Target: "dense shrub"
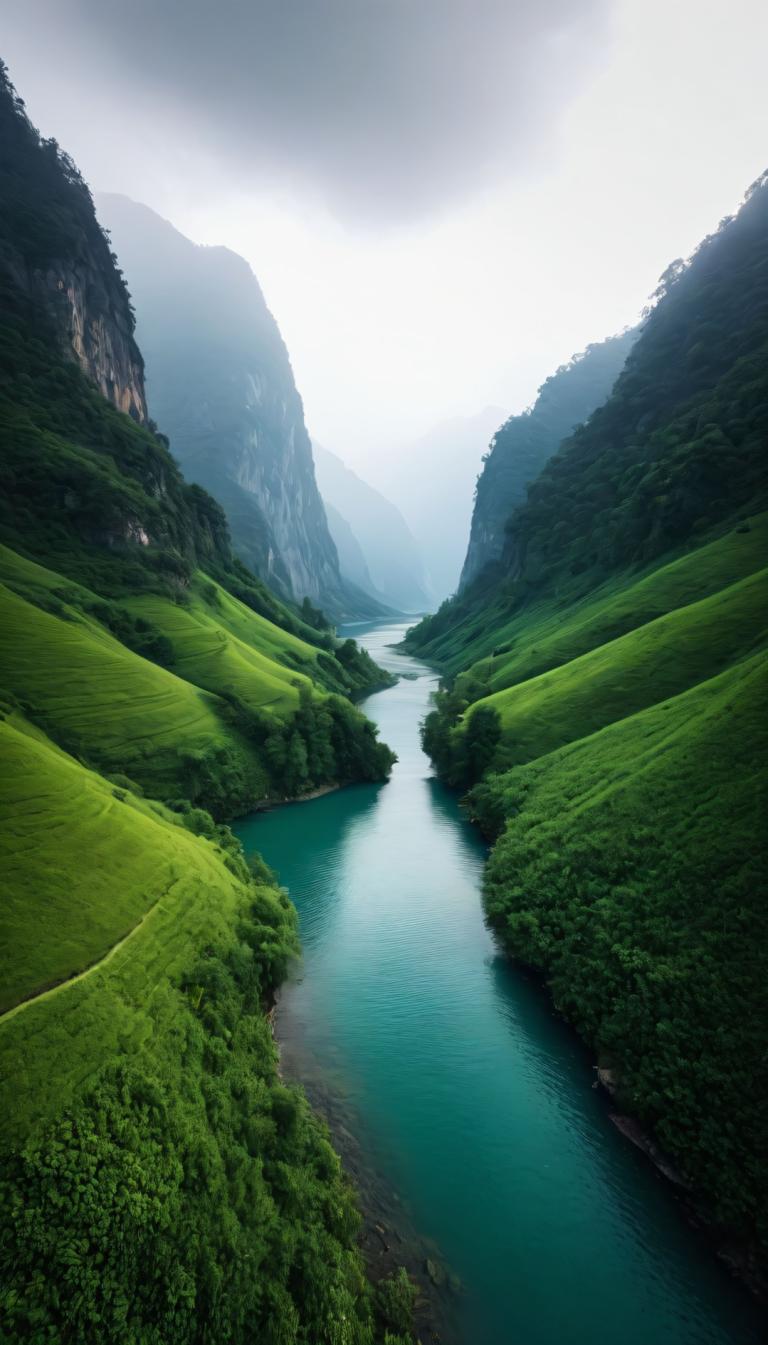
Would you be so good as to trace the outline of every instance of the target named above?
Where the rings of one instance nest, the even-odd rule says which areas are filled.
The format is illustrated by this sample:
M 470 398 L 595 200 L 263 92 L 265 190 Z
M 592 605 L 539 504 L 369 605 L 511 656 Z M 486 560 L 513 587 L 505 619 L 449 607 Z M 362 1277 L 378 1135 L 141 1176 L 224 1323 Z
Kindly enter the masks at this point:
M 358 1221 L 353 1199 L 322 1126 L 313 1117 L 301 1093 L 280 1083 L 263 1002 L 283 976 L 296 942 L 288 904 L 256 893 L 229 949 L 208 948 L 179 983 L 175 1050 L 164 1059 L 156 1044 L 139 1058 L 106 1065 L 81 1100 L 56 1122 L 30 1137 L 20 1152 L 3 1155 L 1 1169 L 0 1262 L 4 1339 L 141 1345 L 260 1341 L 267 1345 L 371 1345 L 375 1337 L 370 1294 L 353 1244 Z

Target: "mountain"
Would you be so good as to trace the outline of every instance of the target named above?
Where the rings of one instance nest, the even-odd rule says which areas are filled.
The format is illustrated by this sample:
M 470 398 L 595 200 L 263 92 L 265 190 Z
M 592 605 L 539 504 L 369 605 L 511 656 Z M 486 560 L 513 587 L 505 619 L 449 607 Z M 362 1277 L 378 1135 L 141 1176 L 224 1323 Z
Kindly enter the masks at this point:
M 523 414 L 510 417 L 495 434 L 478 480 L 468 548 L 461 575 L 460 588 L 465 588 L 491 563 L 499 560 L 504 547 L 506 522 L 515 506 L 524 502 L 528 484 L 535 478 L 566 437 L 605 401 L 636 339 L 637 331 L 631 330 L 590 346 L 548 378 L 539 390 L 535 403 Z
M 337 556 L 316 482 L 310 442 L 287 351 L 258 283 L 246 261 L 226 248 L 197 246 L 149 208 L 121 196 L 98 195 L 99 215 L 109 230 L 137 309 L 137 334 L 146 362 L 151 415 L 163 428 L 187 477 L 209 489 L 225 508 L 237 554 L 282 598 L 299 601 L 307 597 L 333 617 L 377 615 L 363 596 L 341 581 Z
M 268 1013 L 297 946 L 295 911 L 258 856 L 250 866 L 225 822 L 264 799 L 293 797 L 324 783 L 385 779 L 393 757 L 348 697 L 383 678 L 358 647 L 302 622 L 233 556 L 223 510 L 197 485 L 189 485 L 148 418 L 130 300 L 80 174 L 54 142 L 40 140 L 0 66 L 0 749 L 0 846 L 4 879 L 0 935 L 0 1271 L 4 1340 L 152 1341 L 333 1339 L 340 1319 L 350 1345 L 382 1340 L 356 1241 L 357 1213 L 339 1162 L 302 1094 L 280 1081 Z
M 439 662 L 449 683 L 425 726 L 425 744 L 445 779 L 468 788 L 471 812 L 495 843 L 486 873 L 486 911 L 511 955 L 545 975 L 558 1008 L 594 1047 L 604 1083 L 674 1164 L 710 1218 L 741 1250 L 739 1263 L 756 1273 L 768 1250 L 768 1170 L 764 1142 L 766 1093 L 763 1081 L 768 974 L 765 831 L 768 667 L 768 173 L 752 186 L 739 212 L 703 241 L 690 260 L 669 267 L 610 397 L 561 445 L 508 518 L 500 561 L 408 635 L 408 647 Z
M 325 509 L 329 527 L 339 558 L 340 571 L 358 587 L 371 595 L 375 595 L 375 588 L 361 546 L 347 521 L 341 515 L 328 501 L 324 500 Z
M 371 589 L 342 564 L 342 570 L 361 587 L 378 595 L 395 609 L 404 612 L 423 612 L 431 606 L 429 589 L 419 548 L 400 511 L 387 499 L 350 469 L 337 455 L 314 443 L 317 478 L 323 499 L 347 525 L 361 551 L 370 579 Z M 359 568 L 359 561 L 353 560 L 341 528 L 342 547 L 348 563 Z
M 503 408 L 487 407 L 477 415 L 444 422 L 412 444 L 404 445 L 377 460 L 375 483 L 401 510 L 423 554 L 430 592 L 439 602 L 457 589 L 470 531 L 473 490 L 489 443 L 505 416 Z

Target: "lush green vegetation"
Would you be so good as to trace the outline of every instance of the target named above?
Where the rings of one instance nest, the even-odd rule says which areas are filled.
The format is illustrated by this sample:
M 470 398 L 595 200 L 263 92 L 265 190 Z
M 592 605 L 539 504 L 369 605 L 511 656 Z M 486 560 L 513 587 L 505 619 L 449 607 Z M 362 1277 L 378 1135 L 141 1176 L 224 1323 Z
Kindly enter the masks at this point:
M 376 741 L 374 729 L 342 696 L 320 694 L 300 666 L 313 672 L 323 654 L 266 622 L 201 575 L 195 580 L 183 604 L 158 596 L 139 599 L 136 606 L 108 603 L 4 548 L 0 554 L 0 665 L 4 685 L 55 741 L 99 769 L 124 772 L 148 793 L 168 801 L 181 797 L 207 808 L 219 819 L 230 817 L 269 797 L 291 797 L 327 783 L 383 778 L 393 758 L 386 747 Z M 167 642 L 166 668 L 134 652 L 112 634 L 118 615 L 146 627 L 140 634 Z
M 469 795 L 474 813 L 491 835 L 502 829 L 488 866 L 486 902 L 489 915 L 513 955 L 545 972 L 557 1005 L 597 1049 L 601 1062 L 616 1071 L 623 1103 L 652 1128 L 695 1189 L 706 1193 L 718 1220 L 768 1244 L 766 1210 L 764 1029 L 768 1014 L 764 822 L 768 800 L 765 765 L 768 742 L 768 659 L 761 653 L 686 692 L 507 773 L 487 777 Z
M 591 575 L 656 557 L 690 539 L 697 540 L 741 508 L 753 512 L 767 500 L 764 458 L 765 406 L 768 359 L 766 233 L 768 229 L 768 173 L 753 185 L 741 210 L 702 242 L 689 263 L 675 262 L 664 276 L 652 311 L 608 402 L 563 446 L 531 488 L 528 501 L 510 525 L 507 562 L 527 583 L 536 584 L 540 576 Z
M 258 860 L 251 870 L 224 821 L 263 798 L 292 796 L 325 783 L 385 778 L 393 757 L 348 698 L 386 678 L 351 641 L 339 641 L 311 606 L 301 615 L 280 603 L 232 556 L 222 510 L 204 491 L 185 483 L 161 435 L 123 415 L 97 392 L 71 358 L 66 314 L 46 282 L 68 266 L 85 267 L 103 319 L 127 342 L 133 327 L 127 297 L 83 181 L 55 144 L 39 141 L 0 70 L 0 290 L 0 751 L 0 844 L 5 882 L 0 915 L 0 1335 L 9 1342 L 272 1342 L 276 1345 L 409 1345 L 408 1296 L 400 1276 L 373 1294 L 356 1247 L 356 1203 L 326 1134 L 299 1092 L 280 1082 L 267 1010 L 296 946 L 295 915 L 286 896 Z M 129 341 L 133 372 L 140 378 L 141 358 Z
M 653 1131 L 717 1220 L 755 1246 L 768 1247 L 768 1174 L 763 1141 L 768 1113 L 764 1060 L 768 940 L 764 843 L 768 528 L 765 450 L 768 416 L 768 177 L 751 189 L 741 212 L 666 275 L 610 399 L 562 445 L 508 521 L 503 561 L 409 634 L 408 647 L 441 663 L 447 682 L 424 726 L 424 743 L 446 780 L 467 787 L 473 814 L 496 843 L 487 869 L 488 914 L 511 954 L 545 973 L 558 1006 L 579 1028 L 614 1075 L 621 1100 Z
M 707 679 L 765 643 L 768 605 L 768 572 L 764 567 L 729 585 L 724 564 L 719 571 L 723 587 L 706 597 L 663 609 L 691 590 L 685 581 L 693 578 L 698 591 L 705 582 L 705 566 L 697 567 L 692 556 L 660 573 L 569 610 L 559 624 L 537 612 L 518 619 L 518 637 L 495 658 L 482 661 L 457 678 L 451 692 L 442 692 L 426 727 L 426 745 L 447 780 L 455 784 L 471 783 L 481 772 L 470 759 L 474 744 L 481 735 L 490 745 L 482 767 L 500 769 L 535 758 Z M 710 577 L 718 559 L 726 563 L 736 550 L 740 561 L 763 566 L 768 557 L 763 519 L 756 530 L 763 538 L 763 549 L 734 547 L 732 534 L 710 547 Z M 611 633 L 631 616 L 635 628 L 613 638 Z M 493 744 L 488 740 L 488 724 L 496 726 Z
M 768 287 L 765 240 L 768 223 L 768 177 L 754 183 L 741 210 L 702 243 L 688 263 L 676 262 L 665 273 L 642 331 L 607 402 L 563 444 L 529 488 L 527 502 L 510 515 L 500 573 L 485 576 L 418 626 L 409 639 L 410 646 L 460 668 L 474 658 L 470 631 L 490 602 L 497 622 L 555 592 L 563 609 L 624 569 L 658 563 L 662 556 L 701 544 L 728 519 L 764 510 L 768 497 L 764 460 Z M 458 646 L 463 635 L 466 645 L 463 661 Z
M 7 1340 L 118 1341 L 252 1340 L 370 1345 L 389 1318 L 374 1306 L 354 1244 L 357 1212 L 326 1135 L 298 1092 L 281 1084 L 265 1008 L 296 947 L 293 910 L 266 870 L 250 873 L 232 836 L 199 811 L 176 815 L 94 774 L 58 749 L 10 707 L 3 725 L 3 836 L 8 880 L 3 933 L 3 1013 L 0 1018 L 3 1136 L 1 1257 L 3 1331 Z M 83 883 L 83 856 L 88 855 L 88 884 Z

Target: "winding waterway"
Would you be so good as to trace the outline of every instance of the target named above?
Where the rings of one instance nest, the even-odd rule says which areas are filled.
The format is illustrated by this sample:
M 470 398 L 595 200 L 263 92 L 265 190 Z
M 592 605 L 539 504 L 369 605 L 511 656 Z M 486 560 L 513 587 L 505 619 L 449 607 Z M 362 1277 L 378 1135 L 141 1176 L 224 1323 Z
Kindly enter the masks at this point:
M 591 1060 L 570 1029 L 554 1017 L 544 991 L 502 958 L 483 922 L 480 896 L 485 847 L 460 810 L 455 795 L 436 782 L 419 744 L 419 727 L 437 680 L 432 670 L 390 648 L 407 629 L 404 625 L 353 630 L 378 663 L 404 675 L 395 687 L 371 696 L 363 707 L 400 758 L 388 784 L 359 786 L 246 819 L 236 828 L 248 851 L 258 849 L 278 872 L 299 911 L 304 955 L 301 972 L 280 997 L 279 1031 L 300 1042 L 307 1069 L 319 1069 L 348 1101 L 376 1167 L 403 1198 L 419 1230 L 434 1241 L 465 1287 L 458 1305 L 462 1345 L 742 1345 L 761 1339 L 757 1310 L 684 1220 L 670 1187 L 610 1123 L 607 1101 L 593 1088 Z

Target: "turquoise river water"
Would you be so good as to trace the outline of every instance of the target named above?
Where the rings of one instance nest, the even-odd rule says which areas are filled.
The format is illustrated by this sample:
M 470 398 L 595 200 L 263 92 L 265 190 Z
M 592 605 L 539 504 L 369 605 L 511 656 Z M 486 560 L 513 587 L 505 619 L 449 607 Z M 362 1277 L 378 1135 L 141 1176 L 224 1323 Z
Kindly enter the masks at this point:
M 258 850 L 278 873 L 299 911 L 304 955 L 301 973 L 283 992 L 280 1011 L 301 1039 L 303 1051 L 349 1099 L 377 1168 L 400 1195 L 419 1231 L 433 1240 L 464 1285 L 458 1308 L 461 1345 L 742 1345 L 762 1339 L 756 1308 L 687 1223 L 670 1187 L 610 1122 L 607 1100 L 594 1089 L 591 1059 L 571 1030 L 554 1016 L 545 992 L 501 957 L 481 917 L 481 884 L 485 846 L 460 811 L 456 796 L 435 780 L 419 743 L 419 727 L 437 680 L 433 670 L 391 649 L 407 628 L 393 625 L 350 630 L 381 664 L 408 677 L 368 699 L 363 707 L 400 758 L 387 785 L 358 786 L 245 819 L 236 828 L 248 851 Z

